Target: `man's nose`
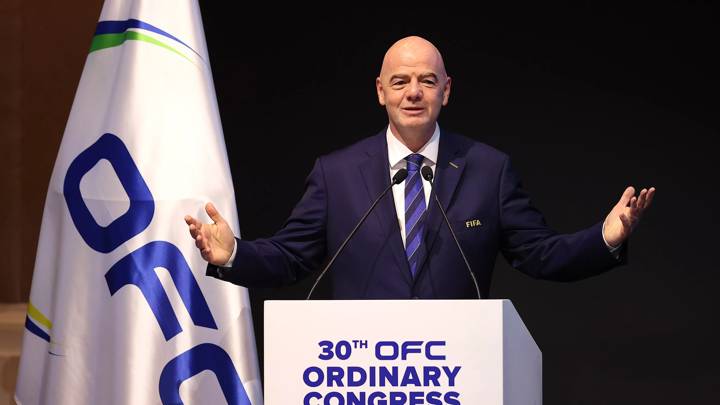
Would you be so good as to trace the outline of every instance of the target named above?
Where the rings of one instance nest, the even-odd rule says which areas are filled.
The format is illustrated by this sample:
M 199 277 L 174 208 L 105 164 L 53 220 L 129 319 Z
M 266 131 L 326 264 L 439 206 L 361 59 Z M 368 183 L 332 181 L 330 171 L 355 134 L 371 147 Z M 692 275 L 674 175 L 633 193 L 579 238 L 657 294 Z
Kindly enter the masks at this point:
M 422 92 L 422 88 L 417 80 L 411 80 L 409 84 L 408 90 L 406 94 L 406 97 L 411 101 L 416 101 L 422 99 L 423 94 Z

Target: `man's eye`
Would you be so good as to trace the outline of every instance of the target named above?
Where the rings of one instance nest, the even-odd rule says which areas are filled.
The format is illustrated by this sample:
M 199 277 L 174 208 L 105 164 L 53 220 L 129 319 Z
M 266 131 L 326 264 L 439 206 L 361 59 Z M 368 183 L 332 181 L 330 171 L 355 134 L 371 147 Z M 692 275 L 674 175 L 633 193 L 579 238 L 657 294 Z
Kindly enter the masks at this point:
M 423 83 L 428 85 L 433 86 L 436 84 L 435 81 L 431 80 L 424 80 Z

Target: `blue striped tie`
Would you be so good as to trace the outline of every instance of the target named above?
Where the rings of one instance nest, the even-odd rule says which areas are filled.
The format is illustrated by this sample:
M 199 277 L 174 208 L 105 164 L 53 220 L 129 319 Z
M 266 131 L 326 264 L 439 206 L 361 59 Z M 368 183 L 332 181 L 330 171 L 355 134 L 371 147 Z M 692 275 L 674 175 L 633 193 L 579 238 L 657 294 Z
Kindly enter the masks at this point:
M 405 181 L 405 215 L 406 255 L 413 278 L 416 276 L 418 260 L 423 252 L 422 243 L 424 235 L 424 215 L 426 208 L 422 179 L 420 174 L 420 170 L 424 157 L 419 154 L 411 154 L 405 158 L 407 164 L 408 176 Z

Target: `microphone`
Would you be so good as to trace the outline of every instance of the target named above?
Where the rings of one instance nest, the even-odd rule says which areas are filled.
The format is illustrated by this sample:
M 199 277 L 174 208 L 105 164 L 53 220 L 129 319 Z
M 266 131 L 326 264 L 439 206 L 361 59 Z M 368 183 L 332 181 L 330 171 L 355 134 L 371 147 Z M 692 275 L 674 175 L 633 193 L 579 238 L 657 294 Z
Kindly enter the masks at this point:
M 430 183 L 431 187 L 431 195 L 433 195 L 445 221 L 465 264 L 474 284 L 478 299 L 482 299 L 479 287 L 475 276 L 471 269 L 468 261 L 452 227 L 444 210 L 436 194 L 432 192 L 433 190 L 433 170 L 428 166 L 423 166 L 421 170 L 421 174 L 424 179 Z
M 320 274 L 311 288 L 306 300 L 310 300 L 312 294 L 319 282 L 332 265 L 341 252 L 342 252 L 349 241 L 363 223 L 379 202 L 393 186 L 402 182 L 408 177 L 408 171 L 404 168 L 399 170 L 393 177 L 390 185 L 384 189 L 382 193 L 376 198 L 370 207 L 365 213 L 347 237 L 340 246 L 336 252 Z

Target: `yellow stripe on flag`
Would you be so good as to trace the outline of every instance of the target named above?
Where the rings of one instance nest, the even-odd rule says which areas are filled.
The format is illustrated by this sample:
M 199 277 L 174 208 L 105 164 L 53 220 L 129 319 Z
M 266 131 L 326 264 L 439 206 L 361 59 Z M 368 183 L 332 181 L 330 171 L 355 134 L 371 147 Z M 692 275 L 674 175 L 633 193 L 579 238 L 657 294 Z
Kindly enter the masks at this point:
M 29 317 L 36 321 L 38 323 L 44 326 L 49 330 L 52 329 L 52 322 L 33 305 L 30 300 L 28 307 L 28 313 Z

